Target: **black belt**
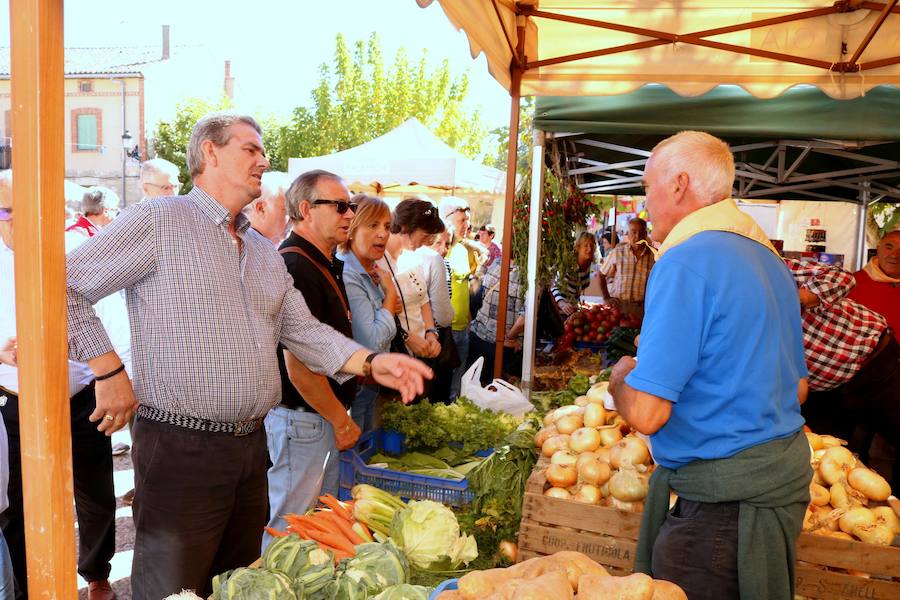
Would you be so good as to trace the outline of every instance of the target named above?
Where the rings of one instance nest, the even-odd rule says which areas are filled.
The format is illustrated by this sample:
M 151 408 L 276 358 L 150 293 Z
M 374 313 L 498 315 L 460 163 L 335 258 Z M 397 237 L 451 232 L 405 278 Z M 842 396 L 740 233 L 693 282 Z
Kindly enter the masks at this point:
M 224 423 L 171 413 L 145 405 L 140 405 L 136 413 L 140 418 L 173 425 L 191 430 L 230 434 L 237 437 L 249 435 L 261 427 L 263 422 L 263 418 L 233 423 Z

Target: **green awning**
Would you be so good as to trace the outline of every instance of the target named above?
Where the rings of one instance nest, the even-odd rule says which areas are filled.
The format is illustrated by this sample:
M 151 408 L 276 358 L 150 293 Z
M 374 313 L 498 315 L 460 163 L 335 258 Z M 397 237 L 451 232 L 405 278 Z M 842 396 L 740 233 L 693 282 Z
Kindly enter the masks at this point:
M 615 96 L 569 97 L 537 97 L 536 102 L 535 127 L 547 131 L 616 134 L 647 134 L 665 136 L 687 129 L 703 130 L 723 138 L 766 138 L 868 140 L 900 140 L 900 89 L 889 87 L 874 88 L 861 97 L 849 100 L 833 100 L 815 87 L 794 87 L 774 99 L 758 99 L 737 86 L 721 86 L 703 95 L 695 97 L 681 97 L 664 86 L 652 85 L 631 93 Z

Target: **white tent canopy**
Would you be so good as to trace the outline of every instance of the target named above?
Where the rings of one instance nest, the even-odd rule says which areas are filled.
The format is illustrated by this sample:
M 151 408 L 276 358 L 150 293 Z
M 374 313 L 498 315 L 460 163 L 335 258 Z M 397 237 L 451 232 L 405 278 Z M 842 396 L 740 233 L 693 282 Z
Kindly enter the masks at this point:
M 337 174 L 350 184 L 378 185 L 386 189 L 395 186 L 419 185 L 450 190 L 466 190 L 496 194 L 503 193 L 505 186 L 505 173 L 477 162 L 462 155 L 439 139 L 418 120 L 411 118 L 393 130 L 371 141 L 350 149 L 324 156 L 304 158 L 290 158 L 288 171 L 292 178 L 312 169 L 323 169 Z
M 896 85 L 900 72 L 900 9 L 893 0 L 886 2 L 815 0 L 695 0 L 691 2 L 642 0 L 439 0 L 444 12 L 456 28 L 466 32 L 473 58 L 484 51 L 491 74 L 507 89 L 512 89 L 513 69 L 522 71 L 521 94 L 543 96 L 615 95 L 629 92 L 651 83 L 664 84 L 682 96 L 700 95 L 721 84 L 738 84 L 757 97 L 774 97 L 796 84 L 813 84 L 835 99 L 854 98 L 879 85 Z M 420 6 L 430 5 L 434 0 L 416 0 Z M 522 59 L 514 51 L 521 46 Z

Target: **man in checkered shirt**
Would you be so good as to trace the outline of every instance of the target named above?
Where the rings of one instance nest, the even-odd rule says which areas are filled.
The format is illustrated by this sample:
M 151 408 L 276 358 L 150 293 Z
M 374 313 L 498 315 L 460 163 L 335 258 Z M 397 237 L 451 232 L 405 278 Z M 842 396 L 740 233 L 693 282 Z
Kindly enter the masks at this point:
M 788 259 L 787 264 L 797 282 L 803 318 L 803 340 L 811 393 L 802 410 L 809 426 L 817 433 L 830 434 L 848 440 L 850 449 L 859 454 L 863 462 L 868 462 L 868 435 L 853 434 L 859 424 L 863 429 L 881 433 L 896 449 L 900 440 L 900 349 L 886 320 L 883 316 L 847 298 L 855 283 L 852 274 L 839 268 L 814 262 L 804 262 Z M 894 462 L 893 485 L 900 484 L 900 471 Z
M 199 120 L 192 132 L 187 159 L 194 186 L 188 195 L 149 199 L 129 209 L 110 225 L 67 256 L 68 327 L 70 359 L 87 362 L 96 377 L 97 410 L 91 416 L 108 435 L 125 425 L 135 409 L 139 415 L 133 430 L 136 493 L 133 507 L 136 532 L 131 583 L 135 600 L 157 600 L 185 588 L 208 597 L 212 575 L 252 563 L 258 556 L 267 513 L 265 415 L 280 399 L 281 387 L 276 351 L 280 342 L 310 369 L 341 382 L 355 375 L 372 376 L 377 382 L 400 391 L 405 402 L 423 391 L 423 377 L 430 377 L 430 369 L 408 356 L 375 354 L 314 319 L 271 242 L 251 228 L 241 209 L 261 194 L 261 177 L 268 167 L 259 126 L 251 117 L 218 113 Z M 132 331 L 134 387 L 125 373 L 91 305 L 99 299 L 125 288 Z

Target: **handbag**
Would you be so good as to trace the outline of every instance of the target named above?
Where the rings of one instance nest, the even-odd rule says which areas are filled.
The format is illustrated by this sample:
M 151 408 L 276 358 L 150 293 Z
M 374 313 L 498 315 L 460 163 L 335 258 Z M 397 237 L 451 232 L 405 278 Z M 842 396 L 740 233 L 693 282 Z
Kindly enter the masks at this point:
M 440 354 L 432 359 L 432 368 L 436 371 L 443 370 L 452 371 L 462 364 L 459 356 L 458 349 L 452 335 L 452 329 L 449 327 L 438 327 L 438 340 L 441 346 Z

